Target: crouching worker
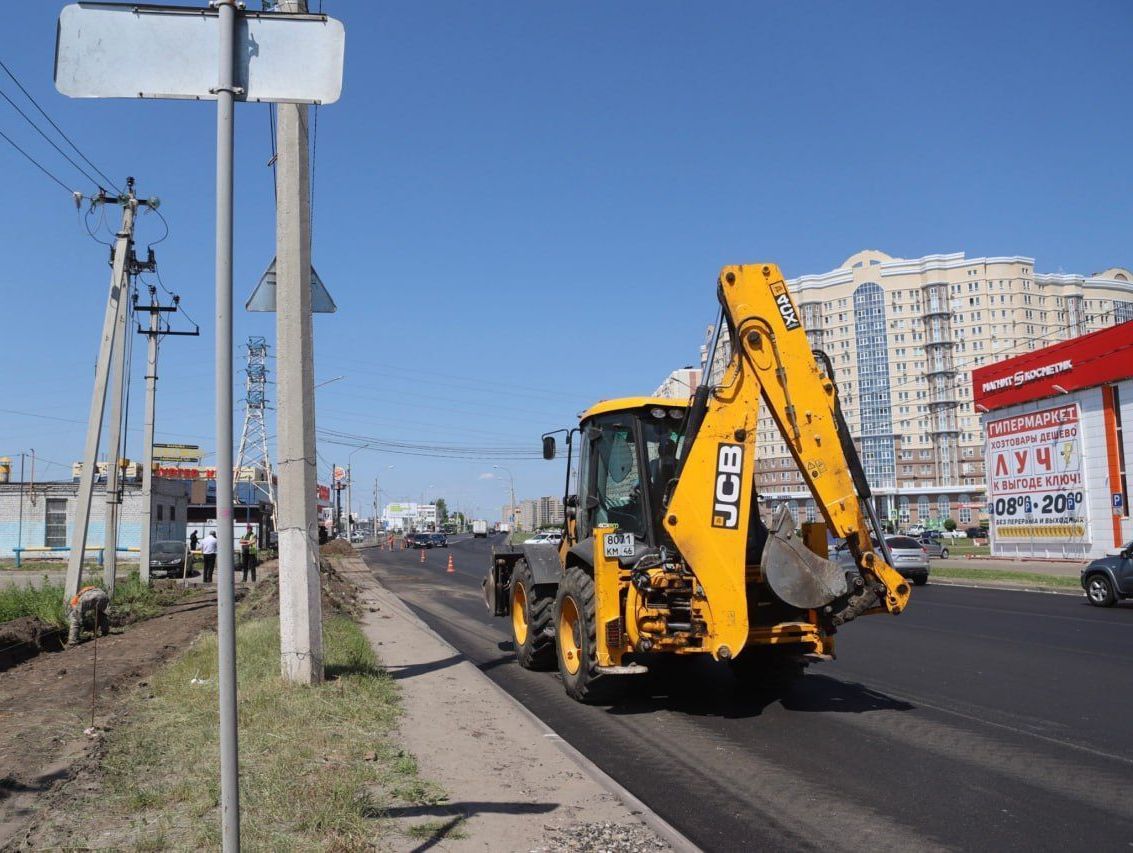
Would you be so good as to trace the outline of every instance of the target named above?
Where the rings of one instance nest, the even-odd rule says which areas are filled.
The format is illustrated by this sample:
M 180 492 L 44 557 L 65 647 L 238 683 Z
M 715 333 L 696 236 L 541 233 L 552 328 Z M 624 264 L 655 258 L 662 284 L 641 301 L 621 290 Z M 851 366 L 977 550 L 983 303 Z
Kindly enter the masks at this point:
M 103 636 L 109 634 L 110 624 L 108 613 L 109 597 L 105 591 L 98 587 L 89 586 L 83 588 L 70 599 L 69 616 L 70 626 L 68 644 L 78 643 L 82 629 L 88 625 L 95 637 L 100 630 Z

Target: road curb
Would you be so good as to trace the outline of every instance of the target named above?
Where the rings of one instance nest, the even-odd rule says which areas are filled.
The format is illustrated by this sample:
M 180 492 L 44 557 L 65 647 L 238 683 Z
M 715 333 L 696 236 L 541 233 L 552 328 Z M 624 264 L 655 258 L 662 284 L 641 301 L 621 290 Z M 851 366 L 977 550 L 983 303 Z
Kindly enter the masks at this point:
M 619 798 L 627 809 L 679 853 L 699 853 L 701 849 L 563 738 L 556 731 L 513 696 L 473 665 L 481 681 L 506 700 L 511 707 L 541 732 L 543 737 L 553 743 L 582 772 L 607 792 Z M 408 604 L 382 583 L 373 570 L 357 554 L 336 558 L 346 562 L 357 561 L 358 567 L 349 566 L 352 571 L 363 571 L 387 594 L 399 603 L 398 616 L 405 618 L 462 659 L 468 659 L 417 615 Z
M 1084 593 L 1080 590 L 1073 590 L 1063 587 L 1046 586 L 1039 584 L 1018 583 L 1010 581 L 997 581 L 966 578 L 944 578 L 932 575 L 930 581 L 932 585 L 952 586 L 975 589 L 991 589 L 1009 591 L 1064 595 L 1076 597 L 1081 597 Z

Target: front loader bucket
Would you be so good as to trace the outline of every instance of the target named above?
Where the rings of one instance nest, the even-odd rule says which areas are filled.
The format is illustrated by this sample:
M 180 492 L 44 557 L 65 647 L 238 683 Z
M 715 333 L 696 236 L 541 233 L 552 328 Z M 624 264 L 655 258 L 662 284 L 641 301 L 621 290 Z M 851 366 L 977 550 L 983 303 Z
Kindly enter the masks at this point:
M 792 516 L 786 507 L 780 507 L 775 516 L 762 556 L 761 566 L 764 577 L 775 594 L 787 604 L 802 609 L 821 608 L 849 592 L 845 569 L 834 562 L 819 556 L 806 548 L 795 532 Z

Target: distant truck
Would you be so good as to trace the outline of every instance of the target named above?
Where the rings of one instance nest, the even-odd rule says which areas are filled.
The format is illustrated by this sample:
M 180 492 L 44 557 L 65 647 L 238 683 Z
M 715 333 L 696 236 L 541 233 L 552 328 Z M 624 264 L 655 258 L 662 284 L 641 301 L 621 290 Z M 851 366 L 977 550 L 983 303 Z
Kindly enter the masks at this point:
M 486 538 L 488 534 L 488 525 L 486 520 L 472 520 L 472 530 L 474 538 Z

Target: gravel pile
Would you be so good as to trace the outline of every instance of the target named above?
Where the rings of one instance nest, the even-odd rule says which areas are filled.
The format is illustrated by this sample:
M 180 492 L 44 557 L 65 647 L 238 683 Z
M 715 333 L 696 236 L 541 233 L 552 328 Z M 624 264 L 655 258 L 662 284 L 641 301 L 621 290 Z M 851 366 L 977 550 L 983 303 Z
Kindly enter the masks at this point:
M 610 822 L 577 823 L 566 828 L 545 826 L 544 844 L 533 849 L 530 853 L 557 853 L 561 851 L 584 851 L 588 853 L 652 853 L 671 849 L 669 845 L 654 834 L 648 827 L 641 823 L 621 824 Z

